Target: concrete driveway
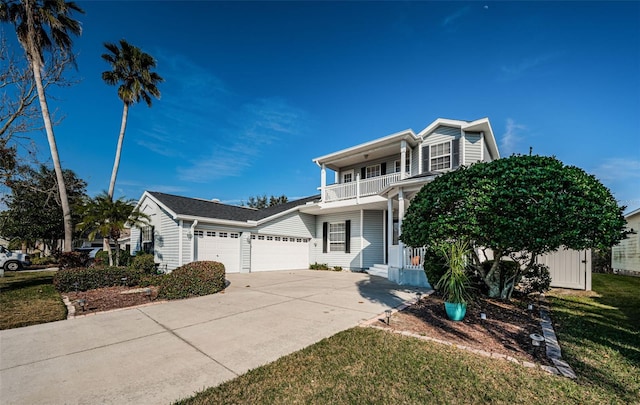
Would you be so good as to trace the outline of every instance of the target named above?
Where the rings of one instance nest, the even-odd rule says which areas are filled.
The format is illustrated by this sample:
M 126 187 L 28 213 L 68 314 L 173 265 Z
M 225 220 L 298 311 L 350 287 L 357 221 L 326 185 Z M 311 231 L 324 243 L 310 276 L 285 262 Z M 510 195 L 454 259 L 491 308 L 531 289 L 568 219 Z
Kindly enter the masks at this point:
M 214 295 L 111 312 L 29 327 L 0 331 L 0 403 L 5 404 L 167 404 L 228 380 L 360 323 L 414 298 L 417 289 L 400 287 L 381 278 L 358 273 L 301 270 L 226 275 L 230 284 L 224 292 Z

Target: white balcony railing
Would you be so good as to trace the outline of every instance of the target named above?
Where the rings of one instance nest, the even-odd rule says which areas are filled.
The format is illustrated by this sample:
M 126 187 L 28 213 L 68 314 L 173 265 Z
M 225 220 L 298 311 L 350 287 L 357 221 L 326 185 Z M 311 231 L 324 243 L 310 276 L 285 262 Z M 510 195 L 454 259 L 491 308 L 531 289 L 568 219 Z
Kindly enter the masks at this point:
M 324 201 L 327 202 L 337 201 L 367 196 L 375 195 L 388 186 L 399 181 L 401 177 L 401 173 L 399 172 L 361 180 L 357 176 L 356 181 L 345 183 L 331 185 L 326 187 L 324 191 Z

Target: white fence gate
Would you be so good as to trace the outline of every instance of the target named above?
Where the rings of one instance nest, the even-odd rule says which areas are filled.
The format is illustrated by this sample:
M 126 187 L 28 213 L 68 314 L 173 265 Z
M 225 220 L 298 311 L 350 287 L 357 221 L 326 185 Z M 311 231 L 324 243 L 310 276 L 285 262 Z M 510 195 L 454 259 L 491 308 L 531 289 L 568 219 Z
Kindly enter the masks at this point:
M 591 290 L 591 279 L 592 269 L 591 250 L 583 250 L 579 251 L 573 250 L 566 250 L 562 249 L 555 252 L 545 255 L 538 256 L 537 262 L 548 266 L 550 271 L 552 287 L 576 289 L 587 290 Z

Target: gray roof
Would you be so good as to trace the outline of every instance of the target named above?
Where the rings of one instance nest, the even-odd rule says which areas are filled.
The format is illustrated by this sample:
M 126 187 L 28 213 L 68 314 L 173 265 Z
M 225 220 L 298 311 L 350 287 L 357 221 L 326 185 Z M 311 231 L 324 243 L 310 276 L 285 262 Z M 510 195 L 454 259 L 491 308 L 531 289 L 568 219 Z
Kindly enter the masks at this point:
M 147 192 L 176 214 L 180 215 L 245 222 L 251 220 L 257 221 L 301 205 L 305 205 L 308 202 L 314 202 L 319 200 L 320 196 L 316 195 L 259 210 L 253 208 L 230 205 L 208 200 L 192 198 L 156 192 Z

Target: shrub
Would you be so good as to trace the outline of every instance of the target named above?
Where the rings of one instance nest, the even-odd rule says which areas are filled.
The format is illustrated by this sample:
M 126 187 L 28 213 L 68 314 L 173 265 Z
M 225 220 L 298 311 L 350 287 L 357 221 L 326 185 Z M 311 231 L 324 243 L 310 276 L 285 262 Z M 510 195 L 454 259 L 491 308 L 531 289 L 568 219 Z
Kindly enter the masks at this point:
M 58 262 L 61 269 L 62 269 L 83 267 L 88 259 L 88 254 L 85 252 L 79 252 L 73 251 L 71 252 L 66 252 L 60 253 Z
M 59 262 L 58 261 L 55 257 L 51 256 L 39 257 L 33 257 L 32 255 L 31 259 L 31 263 L 34 265 L 43 265 L 56 264 Z
M 518 287 L 521 292 L 525 294 L 530 294 L 535 292 L 539 293 L 543 293 L 550 290 L 550 286 L 551 278 L 548 266 L 536 263 L 528 271 L 524 273 Z
M 136 270 L 142 271 L 147 274 L 155 274 L 157 270 L 155 262 L 154 255 L 139 252 L 132 258 L 131 262 L 130 267 Z
M 423 267 L 428 281 L 430 285 L 435 289 L 440 280 L 447 270 L 446 259 L 442 253 L 442 252 L 436 249 L 428 247 L 425 251 L 425 254 Z
M 340 266 L 333 266 L 333 270 L 336 271 L 341 271 L 344 269 Z
M 138 285 L 144 274 L 140 271 L 124 267 L 93 267 L 89 268 L 77 267 L 60 270 L 54 275 L 53 283 L 57 290 L 61 292 L 67 292 L 76 290 L 76 282 L 78 291 L 84 291 L 99 288 L 116 286 L 121 285 L 134 286 Z M 126 276 L 126 281 L 121 280 Z
M 207 295 L 217 293 L 225 288 L 225 269 L 222 263 L 211 261 L 200 261 L 186 264 L 174 270 L 170 273 L 162 276 L 158 296 L 159 298 L 168 299 L 181 299 L 190 297 Z
M 109 261 L 108 252 L 103 250 L 101 250 L 96 254 L 95 259 L 95 265 L 108 265 Z M 131 256 L 128 251 L 121 249 L 119 251 L 119 259 L 118 266 L 128 266 L 131 262 Z M 116 250 L 112 248 L 112 252 L 114 263 L 115 265 L 116 255 Z
M 317 263 L 311 264 L 310 263 L 309 269 L 314 270 L 329 270 L 329 266 L 326 264 L 320 264 L 316 262 Z

